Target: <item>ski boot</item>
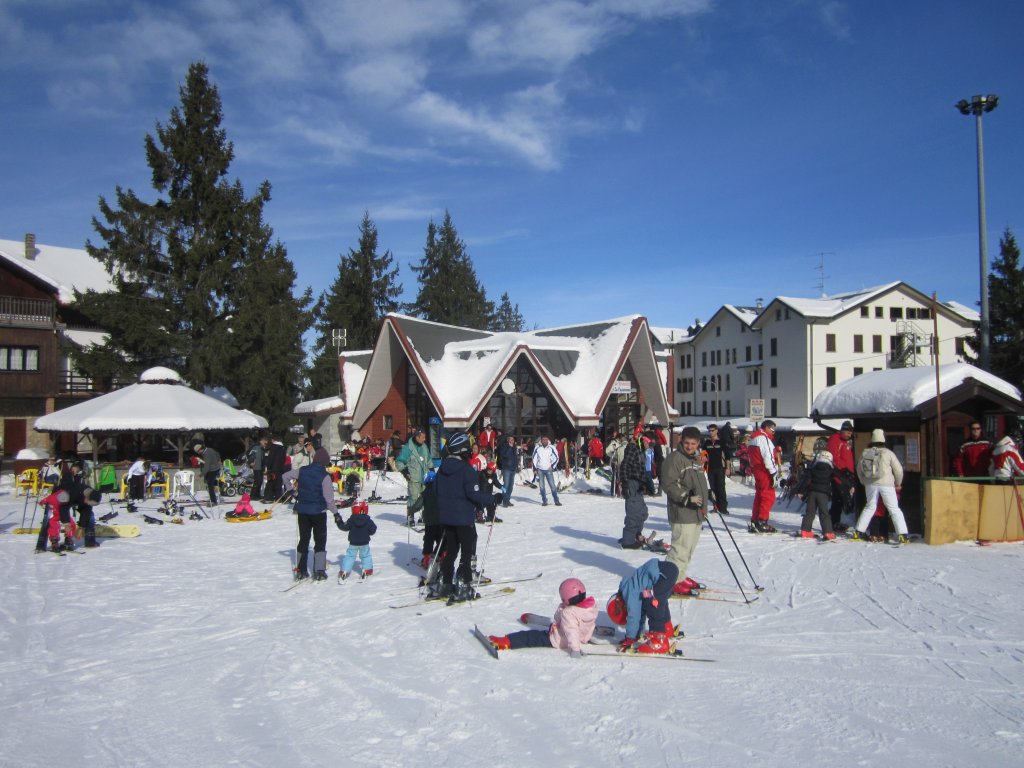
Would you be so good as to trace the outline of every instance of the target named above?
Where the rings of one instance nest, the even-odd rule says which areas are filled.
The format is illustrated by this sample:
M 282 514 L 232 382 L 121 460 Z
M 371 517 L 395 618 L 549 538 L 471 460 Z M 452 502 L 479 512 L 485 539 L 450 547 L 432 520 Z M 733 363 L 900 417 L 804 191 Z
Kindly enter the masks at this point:
M 668 635 L 664 632 L 649 632 L 645 641 L 636 647 L 633 652 L 643 654 L 668 654 L 671 650 L 671 646 Z
M 480 597 L 480 596 L 469 582 L 460 581 L 454 586 L 453 590 L 448 599 L 447 603 L 449 606 L 458 603 L 474 600 Z
M 510 650 L 510 639 L 506 636 L 496 636 L 492 635 L 487 637 L 494 648 L 499 651 L 504 650 Z
M 690 586 L 685 580 L 674 584 L 671 595 L 692 596 L 690 597 L 695 597 L 699 595 L 699 591 L 692 586 Z
M 197 511 L 193 511 L 189 516 L 190 521 L 191 520 L 202 520 L 203 516 L 199 513 Z
M 428 585 L 428 591 L 426 597 L 427 600 L 445 600 L 452 596 L 454 592 L 452 584 L 444 582 L 440 580 L 436 580 Z
M 807 530 L 801 530 L 799 536 L 804 539 L 814 539 L 815 535 L 813 531 Z
M 900 534 L 897 539 L 896 544 L 899 545 L 905 545 L 909 543 L 909 539 L 908 539 L 907 535 Z
M 75 550 L 75 545 L 73 539 L 69 536 L 65 536 L 63 547 L 64 551 L 70 552 Z
M 351 573 L 343 570 L 339 570 L 338 575 L 338 582 L 340 583 L 348 579 Z
M 854 529 L 851 536 L 851 540 L 860 541 L 868 541 L 869 538 L 864 531 L 863 533 L 856 529 Z
M 822 541 L 836 541 L 836 534 L 833 532 L 829 532 L 827 533 L 823 533 L 821 537 Z
M 62 548 L 61 546 L 59 537 L 52 537 L 49 539 L 51 551 L 58 554 L 62 552 Z
M 327 574 L 325 570 L 318 570 L 314 572 L 313 581 L 325 581 L 327 578 Z
M 671 621 L 665 622 L 664 632 L 667 637 L 671 639 L 679 639 L 685 637 L 685 634 L 680 625 L 674 625 Z
M 304 580 L 309 578 L 309 574 L 304 569 L 294 568 L 293 571 L 293 581 L 299 581 Z
M 422 559 L 418 563 L 419 567 L 423 568 L 424 570 L 428 570 L 430 566 L 431 558 L 431 554 L 425 554 Z

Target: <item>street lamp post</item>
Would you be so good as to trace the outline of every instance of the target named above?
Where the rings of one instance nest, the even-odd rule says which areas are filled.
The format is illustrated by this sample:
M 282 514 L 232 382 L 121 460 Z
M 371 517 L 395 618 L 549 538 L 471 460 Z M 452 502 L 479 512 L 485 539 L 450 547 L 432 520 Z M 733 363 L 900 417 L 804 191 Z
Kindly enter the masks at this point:
M 993 111 L 998 104 L 998 95 L 974 95 L 970 102 L 962 100 L 955 105 L 962 115 L 974 115 L 976 119 L 979 228 L 979 250 L 981 287 L 980 296 L 981 317 L 980 321 L 981 351 L 981 369 L 990 370 L 990 354 L 989 291 L 986 224 L 982 114 Z

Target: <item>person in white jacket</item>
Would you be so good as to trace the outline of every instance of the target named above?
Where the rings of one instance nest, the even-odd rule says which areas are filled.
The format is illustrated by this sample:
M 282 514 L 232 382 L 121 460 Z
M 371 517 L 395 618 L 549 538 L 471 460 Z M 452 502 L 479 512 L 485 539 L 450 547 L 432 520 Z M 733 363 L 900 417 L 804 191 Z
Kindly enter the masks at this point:
M 906 543 L 908 530 L 904 514 L 899 506 L 897 493 L 901 487 L 903 476 L 903 469 L 898 459 L 892 451 L 885 447 L 885 438 L 883 430 L 875 429 L 871 434 L 869 445 L 862 453 L 856 464 L 858 477 L 865 488 L 867 500 L 857 520 L 853 538 L 867 540 L 867 530 L 871 519 L 874 515 L 880 497 L 889 514 L 898 535 L 898 543 Z
M 1011 437 L 1007 435 L 997 442 L 992 452 L 989 468 L 989 475 L 998 479 L 1008 480 L 1017 477 L 1024 476 L 1024 463 Z
M 532 456 L 532 464 L 535 471 L 542 500 L 542 506 L 547 506 L 547 498 L 545 486 L 545 482 L 549 483 L 553 499 L 555 506 L 561 506 L 554 477 L 554 471 L 557 467 L 559 459 L 557 450 L 550 442 L 548 435 L 543 435 L 534 450 Z

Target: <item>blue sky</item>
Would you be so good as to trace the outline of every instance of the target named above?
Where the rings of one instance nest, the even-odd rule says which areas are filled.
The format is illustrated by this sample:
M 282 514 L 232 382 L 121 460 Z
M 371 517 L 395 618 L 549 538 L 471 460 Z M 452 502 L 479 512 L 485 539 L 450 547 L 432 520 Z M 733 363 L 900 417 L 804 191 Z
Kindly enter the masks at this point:
M 1024 45 L 1024 3 L 992 0 L 591 0 L 340 0 L 69 3 L 55 0 L 0 0 L 2 99 L 0 237 L 19 240 L 29 230 L 46 244 L 80 247 L 90 238 L 99 195 L 112 198 L 117 184 L 153 200 L 142 139 L 169 116 L 190 61 L 205 60 L 223 99 L 224 126 L 237 152 L 231 173 L 252 195 L 264 179 L 274 188 L 265 216 L 297 267 L 300 286 L 322 291 L 335 278 L 338 256 L 357 244 L 359 222 L 365 209 L 400 265 L 407 300 L 416 294 L 410 264 L 420 261 L 428 222 L 450 212 L 492 300 L 506 290 L 532 326 L 546 327 L 639 313 L 661 327 L 709 318 L 722 303 L 751 304 L 759 297 L 817 295 L 822 259 L 826 293 L 836 293 L 901 279 L 921 290 L 976 307 L 979 290 L 975 118 L 960 116 L 953 104 L 975 94 L 998 94 L 1001 105 L 984 119 L 990 258 L 1006 226 L 1024 240 Z

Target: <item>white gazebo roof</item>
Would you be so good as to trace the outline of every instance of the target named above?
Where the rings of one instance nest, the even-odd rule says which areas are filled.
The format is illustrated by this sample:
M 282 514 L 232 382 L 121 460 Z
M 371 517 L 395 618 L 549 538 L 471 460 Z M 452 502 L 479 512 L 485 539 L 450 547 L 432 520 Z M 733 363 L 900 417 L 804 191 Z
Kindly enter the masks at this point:
M 262 429 L 268 426 L 266 419 L 250 412 L 233 408 L 216 399 L 185 386 L 178 373 L 168 368 L 159 367 L 146 370 L 138 383 L 46 415 L 35 420 L 34 429 L 43 432 L 144 432 L 148 431 L 177 432 Z

